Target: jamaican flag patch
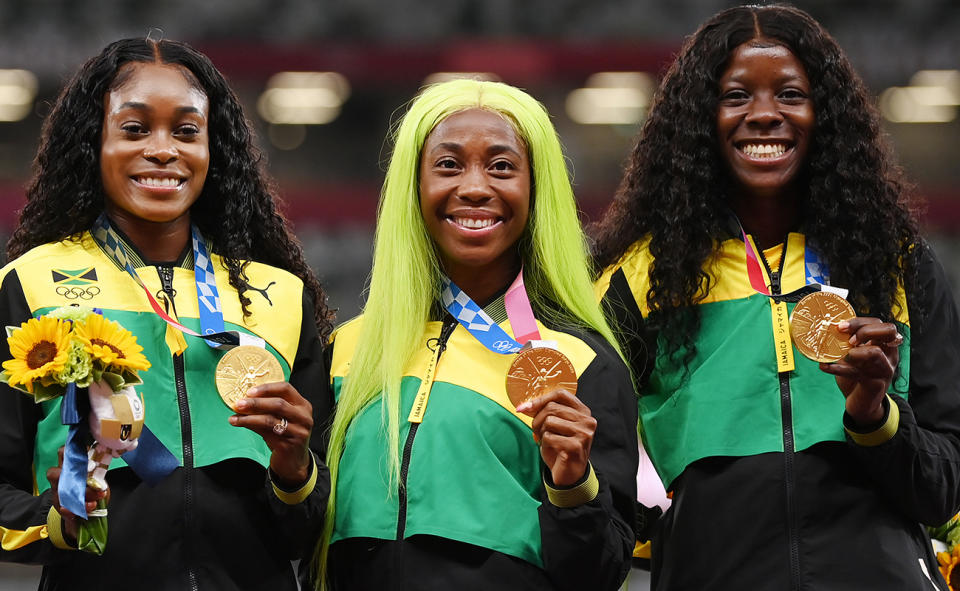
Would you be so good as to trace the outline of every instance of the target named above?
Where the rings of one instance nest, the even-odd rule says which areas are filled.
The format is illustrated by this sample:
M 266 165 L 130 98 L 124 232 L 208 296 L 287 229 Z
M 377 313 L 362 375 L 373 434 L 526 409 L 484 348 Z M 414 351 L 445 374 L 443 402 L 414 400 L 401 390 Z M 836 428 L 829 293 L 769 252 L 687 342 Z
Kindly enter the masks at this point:
M 86 268 L 74 270 L 56 269 L 51 269 L 53 282 L 58 285 L 85 286 L 97 283 L 97 275 L 95 267 L 91 266 Z

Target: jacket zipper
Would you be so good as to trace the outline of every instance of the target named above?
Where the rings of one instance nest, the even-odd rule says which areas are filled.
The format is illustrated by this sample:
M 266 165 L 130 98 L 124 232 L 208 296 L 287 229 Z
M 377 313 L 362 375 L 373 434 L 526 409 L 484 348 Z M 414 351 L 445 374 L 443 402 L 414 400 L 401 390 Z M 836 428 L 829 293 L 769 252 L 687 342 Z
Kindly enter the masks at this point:
M 778 372 L 782 425 L 782 433 L 784 452 L 784 467 L 785 497 L 787 513 L 787 527 L 791 580 L 791 590 L 796 591 L 800 590 L 800 575 L 798 511 L 796 501 L 795 447 L 793 437 L 791 395 L 789 376 L 789 372 Z M 781 294 L 781 279 L 785 263 L 788 238 L 785 238 L 778 271 L 771 271 L 765 257 L 760 256 L 771 280 L 771 295 L 776 296 Z
M 397 540 L 402 541 L 404 537 L 407 508 L 407 494 L 406 487 L 411 453 L 414 440 L 420 423 L 410 423 L 410 427 L 403 451 L 400 470 L 399 499 L 397 530 Z M 439 349 L 437 360 L 439 364 L 439 358 L 445 350 L 448 339 L 457 325 L 456 319 L 448 315 L 445 319 L 436 345 Z
M 182 354 L 173 356 L 174 374 L 181 428 L 184 482 L 183 490 L 184 500 L 184 520 L 185 528 L 189 528 L 195 522 L 194 514 L 193 452 L 191 419 L 186 390 L 184 360 Z M 174 272 L 173 268 L 168 266 L 158 266 L 157 269 L 164 296 L 164 303 L 168 313 L 171 305 L 175 313 L 173 280 Z M 197 575 L 193 563 L 194 552 L 192 548 L 190 532 L 185 532 L 184 539 L 184 562 L 187 566 L 187 575 L 191 591 L 199 591 Z

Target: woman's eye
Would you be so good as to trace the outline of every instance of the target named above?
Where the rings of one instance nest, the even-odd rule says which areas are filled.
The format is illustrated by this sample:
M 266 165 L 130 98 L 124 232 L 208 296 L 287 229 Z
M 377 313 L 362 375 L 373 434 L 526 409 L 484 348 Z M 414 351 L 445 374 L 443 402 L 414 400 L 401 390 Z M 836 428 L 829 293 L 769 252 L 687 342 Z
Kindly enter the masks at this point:
M 199 134 L 200 131 L 199 128 L 193 125 L 185 125 L 180 127 L 175 130 L 175 134 L 179 137 L 183 137 L 192 138 Z
M 792 88 L 784 89 L 780 94 L 780 98 L 787 100 L 802 100 L 807 98 L 807 94 L 801 90 Z
M 146 128 L 141 124 L 137 122 L 129 122 L 123 124 L 120 129 L 125 133 L 133 135 L 141 135 L 146 133 Z
M 499 172 L 504 172 L 509 171 L 515 169 L 512 163 L 506 160 L 498 160 L 492 164 L 492 169 Z
M 721 93 L 720 100 L 725 101 L 739 101 L 746 100 L 750 97 L 747 92 L 741 89 L 733 89 Z
M 439 168 L 448 169 L 453 169 L 458 167 L 457 163 L 454 159 L 446 158 L 437 162 L 436 166 Z

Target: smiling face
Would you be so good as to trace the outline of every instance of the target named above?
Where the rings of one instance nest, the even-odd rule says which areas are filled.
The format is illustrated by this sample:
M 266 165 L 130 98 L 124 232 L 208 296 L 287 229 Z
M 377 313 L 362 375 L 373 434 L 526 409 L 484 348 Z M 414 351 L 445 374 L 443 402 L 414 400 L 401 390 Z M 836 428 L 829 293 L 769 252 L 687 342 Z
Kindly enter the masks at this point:
M 765 198 L 783 196 L 799 178 L 807 157 L 815 120 L 810 84 L 803 65 L 790 50 L 774 41 L 762 39 L 743 43 L 732 52 L 729 63 L 720 80 L 716 125 L 722 156 L 733 179 L 744 198 Z
M 105 96 L 100 160 L 101 176 L 106 199 L 105 208 L 110 217 L 139 245 L 138 234 L 149 224 L 189 223 L 189 210 L 201 193 L 209 167 L 208 120 L 208 98 L 189 78 L 190 74 L 180 66 L 149 63 L 130 63 L 122 67 L 119 73 L 127 78 Z
M 531 172 L 526 146 L 510 123 L 498 114 L 483 109 L 471 109 L 450 115 L 436 126 L 425 141 L 420 160 L 420 205 L 426 226 L 438 249 L 444 270 L 450 278 L 480 303 L 486 293 L 473 294 L 467 286 L 482 278 L 487 286 L 497 285 L 495 291 L 513 279 L 520 266 L 520 257 L 516 246 L 527 224 L 530 204 Z

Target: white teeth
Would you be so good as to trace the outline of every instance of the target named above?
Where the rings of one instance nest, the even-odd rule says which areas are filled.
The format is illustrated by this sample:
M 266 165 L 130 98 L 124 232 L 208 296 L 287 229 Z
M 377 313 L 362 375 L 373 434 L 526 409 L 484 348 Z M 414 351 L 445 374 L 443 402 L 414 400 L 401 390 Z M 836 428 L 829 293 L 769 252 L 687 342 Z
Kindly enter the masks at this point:
M 480 229 L 489 227 L 496 223 L 494 219 L 487 218 L 481 219 L 465 218 L 461 218 L 453 218 L 456 224 L 471 229 Z
M 781 144 L 747 144 L 740 147 L 740 150 L 751 157 L 760 158 L 774 158 L 782 156 L 787 149 L 785 145 Z
M 137 182 L 144 185 L 155 187 L 177 187 L 180 183 L 179 179 L 171 178 L 161 178 L 137 177 Z

